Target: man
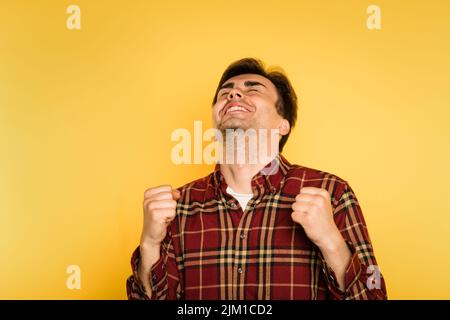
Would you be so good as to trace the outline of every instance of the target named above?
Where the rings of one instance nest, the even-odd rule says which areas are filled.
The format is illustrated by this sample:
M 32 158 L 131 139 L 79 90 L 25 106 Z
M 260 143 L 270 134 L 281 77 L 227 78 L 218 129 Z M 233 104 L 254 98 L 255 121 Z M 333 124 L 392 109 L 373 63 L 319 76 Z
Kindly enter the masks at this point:
M 222 146 L 225 153 L 231 150 L 243 156 L 244 161 L 220 161 L 212 174 L 174 190 L 168 185 L 149 188 L 144 195 L 144 221 L 140 245 L 132 255 L 133 275 L 127 279 L 127 291 L 129 299 L 373 299 L 386 299 L 385 282 L 378 268 L 364 219 L 355 194 L 346 181 L 330 173 L 291 164 L 280 154 L 296 121 L 297 113 L 297 97 L 287 77 L 281 71 L 268 72 L 260 61 L 248 57 L 231 64 L 221 77 L 213 102 L 213 121 L 216 128 L 225 135 Z M 231 138 L 240 136 L 248 130 L 264 133 L 255 135 L 259 154 L 263 148 L 269 151 L 256 162 L 249 160 L 254 153 L 249 146 L 252 135 L 244 136 L 244 145 L 237 146 Z M 273 148 L 274 140 L 279 148 Z

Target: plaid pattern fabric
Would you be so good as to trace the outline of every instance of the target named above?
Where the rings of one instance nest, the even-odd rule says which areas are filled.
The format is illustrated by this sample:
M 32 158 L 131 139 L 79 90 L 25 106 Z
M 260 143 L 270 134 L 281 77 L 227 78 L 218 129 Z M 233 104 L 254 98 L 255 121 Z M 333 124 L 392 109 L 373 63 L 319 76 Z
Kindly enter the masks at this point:
M 181 196 L 177 206 L 177 216 L 168 227 L 167 235 L 161 246 L 161 256 L 151 270 L 152 299 L 216 299 L 225 300 L 246 299 L 387 299 L 384 279 L 380 273 L 379 286 L 372 285 L 373 269 L 377 264 L 364 219 L 356 197 L 348 183 L 333 174 L 297 165 L 292 165 L 280 154 L 275 160 L 278 171 L 270 175 L 259 173 L 251 181 L 254 196 L 243 211 L 236 199 L 226 193 L 227 185 L 217 165 L 213 173 L 179 188 Z M 334 272 L 327 264 L 318 248 L 309 240 L 301 226 L 291 219 L 291 206 L 301 188 L 308 186 L 323 188 L 330 192 L 335 222 L 353 254 L 345 274 L 345 292 L 340 291 Z M 140 258 L 139 247 L 133 253 L 131 261 L 133 273 L 127 280 L 128 299 L 148 299 L 137 273 Z

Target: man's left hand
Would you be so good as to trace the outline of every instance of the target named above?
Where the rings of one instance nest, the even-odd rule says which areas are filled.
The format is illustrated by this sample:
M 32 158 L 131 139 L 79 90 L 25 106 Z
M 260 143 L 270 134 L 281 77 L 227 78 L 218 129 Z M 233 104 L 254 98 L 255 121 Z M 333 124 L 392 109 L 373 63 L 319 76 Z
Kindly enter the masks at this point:
M 292 205 L 293 212 L 291 216 L 293 220 L 301 225 L 309 239 L 321 249 L 326 249 L 332 247 L 336 243 L 337 239 L 343 239 L 337 227 L 333 218 L 333 212 L 331 202 L 331 197 L 328 191 L 322 188 L 310 187 L 305 187 L 300 190 L 300 194 L 296 196 L 295 201 Z

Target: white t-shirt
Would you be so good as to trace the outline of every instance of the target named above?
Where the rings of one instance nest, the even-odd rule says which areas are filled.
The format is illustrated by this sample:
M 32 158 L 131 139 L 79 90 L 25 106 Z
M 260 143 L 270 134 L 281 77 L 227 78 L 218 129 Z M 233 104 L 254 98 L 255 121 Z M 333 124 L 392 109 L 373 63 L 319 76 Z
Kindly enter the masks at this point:
M 249 201 L 253 196 L 253 194 L 252 193 L 248 194 L 237 193 L 228 186 L 226 190 L 226 192 L 235 198 L 239 203 L 243 211 L 245 211 L 247 204 Z

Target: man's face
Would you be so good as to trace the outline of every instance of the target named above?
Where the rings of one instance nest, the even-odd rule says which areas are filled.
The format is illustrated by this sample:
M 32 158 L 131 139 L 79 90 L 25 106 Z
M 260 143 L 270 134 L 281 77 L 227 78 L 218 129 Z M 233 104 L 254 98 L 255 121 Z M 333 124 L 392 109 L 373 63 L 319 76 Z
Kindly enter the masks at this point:
M 280 127 L 283 122 L 285 126 L 287 122 L 278 113 L 276 109 L 276 103 L 278 98 L 278 94 L 276 89 L 272 82 L 263 76 L 252 74 L 243 74 L 229 79 L 221 86 L 218 92 L 217 101 L 213 109 L 213 119 L 215 127 L 220 130 L 229 129 L 241 129 L 245 130 L 250 129 L 279 129 L 282 134 L 283 130 Z

